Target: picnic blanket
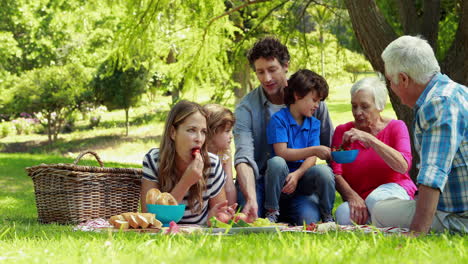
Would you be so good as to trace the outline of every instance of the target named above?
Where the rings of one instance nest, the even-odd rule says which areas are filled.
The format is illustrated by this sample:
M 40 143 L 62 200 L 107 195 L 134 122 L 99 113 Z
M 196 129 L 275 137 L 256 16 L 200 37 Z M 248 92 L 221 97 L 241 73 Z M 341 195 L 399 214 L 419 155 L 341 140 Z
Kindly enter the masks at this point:
M 336 225 L 336 230 L 327 231 L 351 232 L 374 233 L 382 233 L 386 235 L 393 234 L 405 234 L 410 232 L 408 228 L 391 227 L 379 228 L 369 225 Z M 73 228 L 75 231 L 98 232 L 108 230 L 113 227 L 107 220 L 100 218 L 91 220 L 82 223 Z M 182 234 L 205 233 L 209 232 L 209 228 L 198 225 L 180 225 L 162 228 L 160 234 Z M 299 232 L 320 234 L 327 233 L 325 232 L 304 230 L 306 229 L 302 226 L 292 226 L 288 227 L 284 227 L 277 229 L 277 231 L 284 232 Z M 215 234 L 226 234 L 228 233 L 218 232 Z

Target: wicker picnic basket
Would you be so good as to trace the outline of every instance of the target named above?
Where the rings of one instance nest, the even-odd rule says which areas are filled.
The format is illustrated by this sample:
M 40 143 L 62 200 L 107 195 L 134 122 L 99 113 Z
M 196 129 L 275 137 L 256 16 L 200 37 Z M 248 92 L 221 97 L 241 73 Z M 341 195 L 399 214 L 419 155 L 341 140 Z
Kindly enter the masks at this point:
M 128 168 L 105 168 L 98 155 L 95 152 L 87 151 L 80 154 L 76 159 L 73 164 L 43 164 L 36 166 L 26 168 L 27 173 L 32 179 L 34 183 L 37 211 L 38 209 L 38 221 L 42 223 L 76 224 L 87 220 L 99 218 L 105 218 L 125 212 L 136 212 L 138 208 L 139 197 L 142 173 L 142 169 Z M 93 154 L 101 167 L 77 165 L 78 161 L 86 154 Z

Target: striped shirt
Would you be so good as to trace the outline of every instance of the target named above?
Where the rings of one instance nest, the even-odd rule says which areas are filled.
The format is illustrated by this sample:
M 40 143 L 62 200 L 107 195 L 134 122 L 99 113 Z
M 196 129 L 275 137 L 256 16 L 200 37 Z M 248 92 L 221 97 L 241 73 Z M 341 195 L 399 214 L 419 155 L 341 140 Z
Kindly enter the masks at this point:
M 414 131 L 415 147 L 421 158 L 417 183 L 441 190 L 437 209 L 444 212 L 459 213 L 468 211 L 468 143 L 467 139 L 468 133 L 468 88 L 452 81 L 445 75 L 439 73 L 434 76 L 418 99 L 414 109 L 415 116 L 413 125 Z
M 186 205 L 185 213 L 179 224 L 206 224 L 208 213 L 208 200 L 218 195 L 221 191 L 226 181 L 226 177 L 220 161 L 216 155 L 209 153 L 210 161 L 210 167 L 209 176 L 207 181 L 206 190 L 204 190 L 202 195 L 203 199 L 202 209 L 200 213 L 192 213 L 191 209 L 188 205 L 188 196 L 186 195 L 181 203 Z M 159 157 L 159 148 L 152 148 L 145 156 L 143 162 L 143 178 L 147 180 L 159 183 L 158 177 Z M 194 206 L 198 207 L 198 201 Z

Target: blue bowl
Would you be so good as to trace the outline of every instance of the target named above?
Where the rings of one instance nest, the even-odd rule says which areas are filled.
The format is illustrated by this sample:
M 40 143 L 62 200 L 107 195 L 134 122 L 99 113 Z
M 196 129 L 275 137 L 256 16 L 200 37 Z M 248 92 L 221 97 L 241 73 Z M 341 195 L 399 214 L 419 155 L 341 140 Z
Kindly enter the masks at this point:
M 335 161 L 337 163 L 350 163 L 354 162 L 358 154 L 359 150 L 355 149 L 356 150 L 341 151 L 337 151 L 331 152 L 331 154 L 334 162 Z
M 186 206 L 184 204 L 174 205 L 163 205 L 147 204 L 147 208 L 148 212 L 155 214 L 156 214 L 156 219 L 160 221 L 165 227 L 168 226 L 171 221 L 174 221 L 175 223 L 179 222 L 182 218 L 184 214 Z

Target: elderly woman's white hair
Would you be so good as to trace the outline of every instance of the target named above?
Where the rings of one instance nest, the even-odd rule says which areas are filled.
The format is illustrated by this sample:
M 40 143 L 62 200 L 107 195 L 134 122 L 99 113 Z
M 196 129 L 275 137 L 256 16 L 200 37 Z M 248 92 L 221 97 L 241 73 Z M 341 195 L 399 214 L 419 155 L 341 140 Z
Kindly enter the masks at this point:
M 425 85 L 436 73 L 440 72 L 440 67 L 435 56 L 432 48 L 427 41 L 417 36 L 402 36 L 390 43 L 381 54 L 381 56 L 385 64 L 385 70 L 387 75 L 394 84 L 398 84 L 398 73 L 405 73 L 414 81 L 418 84 Z
M 367 77 L 360 80 L 353 85 L 350 91 L 352 97 L 359 91 L 368 91 L 373 95 L 376 108 L 381 111 L 384 109 L 387 101 L 388 93 L 385 83 L 381 81 L 379 77 Z

